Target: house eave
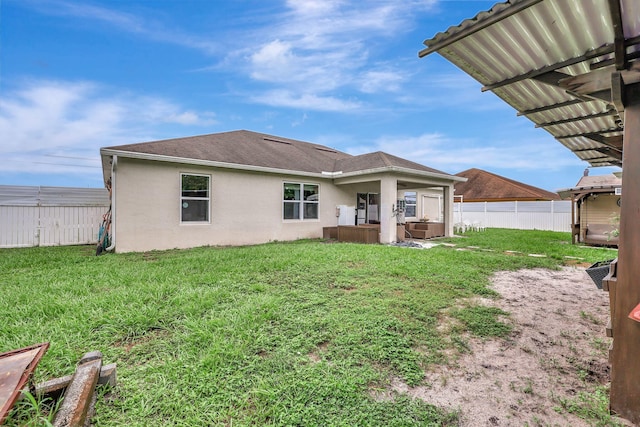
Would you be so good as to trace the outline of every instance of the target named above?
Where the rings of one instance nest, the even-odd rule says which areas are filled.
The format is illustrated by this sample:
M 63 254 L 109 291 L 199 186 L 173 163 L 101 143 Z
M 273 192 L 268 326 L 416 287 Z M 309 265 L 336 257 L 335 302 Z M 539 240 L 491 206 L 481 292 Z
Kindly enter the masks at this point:
M 335 178 L 347 178 L 360 177 L 368 175 L 383 174 L 387 174 L 392 173 L 405 176 L 411 176 L 449 181 L 466 182 L 467 178 L 460 177 L 453 175 L 431 172 L 395 166 L 387 166 L 385 167 L 373 168 L 341 173 Z
M 319 173 L 295 170 L 290 170 L 243 164 L 239 164 L 199 159 L 185 158 L 145 153 L 140 153 L 108 149 L 100 149 L 101 156 L 110 156 L 117 155 L 118 157 L 152 161 L 166 162 L 227 169 L 246 171 L 301 176 L 326 179 L 332 177 L 328 177 L 323 173 Z
M 452 182 L 464 182 L 468 179 L 453 175 L 423 171 L 395 166 L 391 166 L 366 169 L 348 172 L 338 171 L 323 171 L 319 173 L 315 172 L 282 169 L 251 165 L 231 163 L 207 160 L 187 158 L 154 154 L 117 150 L 102 148 L 100 151 L 102 157 L 115 156 L 123 158 L 184 164 L 209 167 L 285 175 L 292 175 L 310 177 L 315 178 L 340 180 L 346 178 L 363 177 L 370 175 L 389 173 L 397 174 L 405 176 L 411 176 Z M 105 181 L 108 177 L 109 176 L 105 176 Z

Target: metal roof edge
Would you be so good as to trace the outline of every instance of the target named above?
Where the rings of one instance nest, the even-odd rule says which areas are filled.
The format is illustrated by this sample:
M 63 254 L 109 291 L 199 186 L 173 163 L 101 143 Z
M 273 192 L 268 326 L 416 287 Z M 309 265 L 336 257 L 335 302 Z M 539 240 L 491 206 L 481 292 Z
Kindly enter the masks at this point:
M 470 35 L 505 19 L 542 1 L 543 0 L 508 0 L 504 2 L 495 4 L 489 11 L 484 11 L 479 13 L 473 18 L 465 20 L 458 25 L 449 27 L 445 32 L 440 32 L 430 39 L 426 39 L 423 44 L 428 47 L 418 52 L 418 56 L 422 58 Z

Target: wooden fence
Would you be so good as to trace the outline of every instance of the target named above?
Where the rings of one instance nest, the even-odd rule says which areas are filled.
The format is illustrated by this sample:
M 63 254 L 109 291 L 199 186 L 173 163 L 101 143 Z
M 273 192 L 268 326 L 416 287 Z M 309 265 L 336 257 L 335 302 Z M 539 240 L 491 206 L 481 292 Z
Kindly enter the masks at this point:
M 109 196 L 106 189 L 91 188 L 0 186 L 0 248 L 89 244 L 97 243 L 99 229 L 103 216 L 109 208 Z

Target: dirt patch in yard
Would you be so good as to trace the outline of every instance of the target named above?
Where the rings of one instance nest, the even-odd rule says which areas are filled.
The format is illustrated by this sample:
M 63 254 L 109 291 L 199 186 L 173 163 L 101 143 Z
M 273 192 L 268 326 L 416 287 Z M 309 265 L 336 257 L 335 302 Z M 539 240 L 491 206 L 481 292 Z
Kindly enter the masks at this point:
M 409 395 L 448 409 L 460 411 L 460 426 L 588 426 L 592 424 L 567 411 L 561 402 L 579 401 L 582 392 L 591 395 L 599 385 L 607 385 L 611 378 L 607 359 L 610 340 L 604 333 L 609 316 L 608 294 L 597 288 L 582 267 L 566 267 L 559 271 L 540 269 L 497 273 L 492 279 L 492 288 L 503 297 L 493 300 L 479 300 L 480 304 L 498 307 L 510 314 L 513 331 L 508 339 L 469 340 L 469 352 L 461 355 L 446 366 L 438 366 L 427 373 L 426 386 L 411 388 L 397 379 L 392 381 L 391 387 L 395 392 Z

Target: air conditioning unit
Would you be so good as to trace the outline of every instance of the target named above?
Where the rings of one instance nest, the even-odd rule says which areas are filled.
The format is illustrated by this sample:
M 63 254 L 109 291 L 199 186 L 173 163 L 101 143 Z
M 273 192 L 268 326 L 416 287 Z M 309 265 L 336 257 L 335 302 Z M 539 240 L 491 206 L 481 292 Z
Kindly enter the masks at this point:
M 396 210 L 396 220 L 397 224 L 405 224 L 406 220 L 405 219 L 405 215 L 406 203 L 404 199 L 397 199 Z

